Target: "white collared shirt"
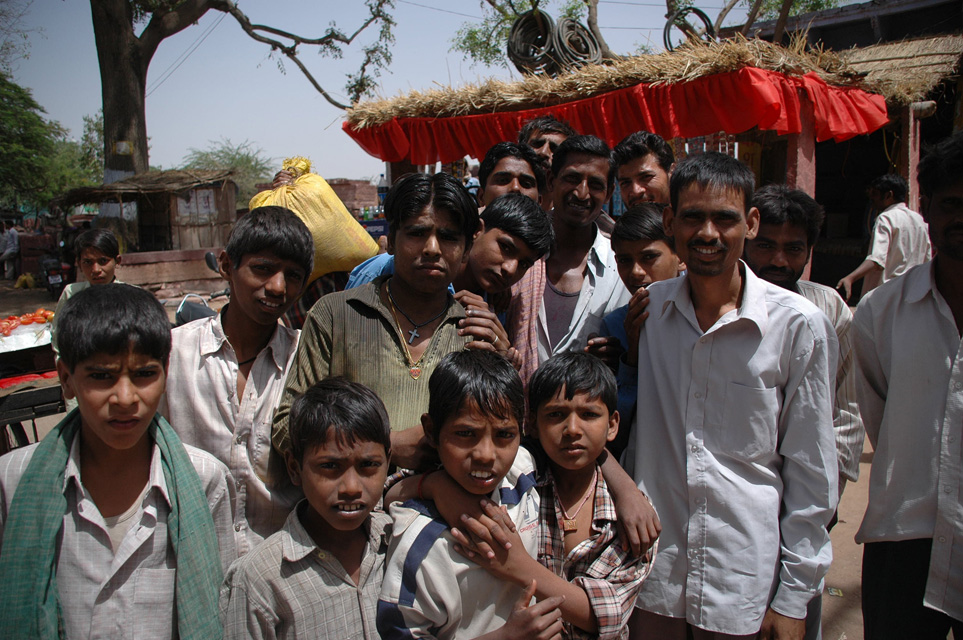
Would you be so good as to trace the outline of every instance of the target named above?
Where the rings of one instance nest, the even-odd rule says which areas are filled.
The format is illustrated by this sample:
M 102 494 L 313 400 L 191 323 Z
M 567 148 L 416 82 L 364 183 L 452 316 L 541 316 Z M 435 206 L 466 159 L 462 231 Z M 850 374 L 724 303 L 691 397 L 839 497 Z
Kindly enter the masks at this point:
M 652 573 L 643 586 L 636 606 L 660 615 L 681 618 L 702 629 L 736 635 L 757 633 L 768 606 L 789 617 L 804 618 L 809 600 L 820 591 L 833 554 L 826 528 L 837 499 L 837 466 L 832 424 L 833 384 L 838 348 L 834 330 L 825 315 L 802 297 L 764 281 L 740 264 L 744 278 L 742 303 L 703 333 L 696 318 L 687 276 L 650 285 L 650 316 L 641 332 L 638 374 L 638 410 L 625 460 L 626 469 L 658 508 L 663 528 Z
M 148 487 L 129 528 L 115 555 L 104 519 L 81 481 L 79 437 L 75 437 L 71 447 L 64 478 L 64 492 L 67 502 L 58 547 L 57 586 L 67 638 L 172 638 L 176 628 L 175 591 L 176 557 L 168 539 L 167 520 L 170 509 L 170 501 L 158 447 L 153 447 Z M 222 569 L 226 571 L 236 556 L 233 539 L 230 476 L 225 467 L 212 456 L 200 450 L 184 446 L 199 477 L 210 507 L 219 546 Z M 37 444 L 13 452 L 0 459 L 0 535 L 20 480 L 29 465 Z
M 963 621 L 963 497 L 961 468 L 963 429 L 963 343 L 951 310 L 935 286 L 933 263 L 916 267 L 900 278 L 883 285 L 860 303 L 854 319 L 856 357 L 858 364 L 857 388 L 861 415 L 875 452 L 871 473 L 867 511 L 856 537 L 857 542 L 893 541 L 928 538 L 933 540 L 924 604 Z
M 538 324 L 538 358 L 540 364 L 555 354 L 570 351 L 582 351 L 586 345 L 589 334 L 600 334 L 603 317 L 621 306 L 627 304 L 631 296 L 619 277 L 610 241 L 595 227 L 595 238 L 589 252 L 586 271 L 577 303 L 567 332 L 553 348 L 549 335 L 548 321 L 543 301 L 539 303 Z M 546 288 L 550 285 L 546 277 Z
M 886 208 L 877 218 L 874 224 L 871 246 L 867 258 L 884 269 L 877 277 L 874 286 L 903 274 L 911 268 L 930 260 L 932 253 L 927 224 L 919 213 L 911 210 L 903 203 L 896 203 Z
M 282 527 L 288 515 L 301 496 L 301 491 L 290 483 L 281 456 L 272 452 L 271 433 L 274 413 L 280 400 L 287 374 L 296 352 L 300 332 L 279 325 L 267 346 L 258 355 L 248 375 L 242 399 L 237 396 L 238 360 L 223 330 L 221 313 L 214 317 L 201 319 L 174 329 L 166 392 L 159 409 L 184 442 L 211 453 L 230 469 L 236 484 L 236 516 L 235 526 L 238 554 L 243 555 Z

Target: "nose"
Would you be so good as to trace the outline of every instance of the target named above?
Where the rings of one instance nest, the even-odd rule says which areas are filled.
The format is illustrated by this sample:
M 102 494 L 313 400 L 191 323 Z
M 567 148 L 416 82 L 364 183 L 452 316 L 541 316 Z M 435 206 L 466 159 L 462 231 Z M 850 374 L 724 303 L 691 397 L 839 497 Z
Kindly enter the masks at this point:
M 633 266 L 632 271 L 633 280 L 638 281 L 642 281 L 643 284 L 648 284 L 649 277 L 644 267 L 640 263 L 636 262 Z
M 276 295 L 283 295 L 285 288 L 285 276 L 283 271 L 279 270 L 270 276 L 265 283 L 265 289 L 270 293 Z
M 518 264 L 519 264 L 517 259 L 513 259 L 511 260 L 507 260 L 502 263 L 501 269 L 501 273 L 502 277 L 509 279 L 513 279 L 518 271 Z
M 356 496 L 361 494 L 362 490 L 362 482 L 356 469 L 352 468 L 347 470 L 342 477 L 341 486 L 341 494 L 347 496 Z
M 773 253 L 772 260 L 772 266 L 780 267 L 784 267 L 788 266 L 788 261 L 787 261 L 785 252 L 781 250 L 777 250 Z
M 431 233 L 426 238 L 423 249 L 423 253 L 426 255 L 433 256 L 440 255 L 440 247 L 436 233 Z
M 117 380 L 113 388 L 113 392 L 110 399 L 116 405 L 120 407 L 129 407 L 137 402 L 137 392 L 136 387 L 127 375 L 120 375 Z
M 582 180 L 577 186 L 575 190 L 575 194 L 578 199 L 583 200 L 587 200 L 589 196 L 589 189 L 587 180 Z
M 573 413 L 568 416 L 563 425 L 563 433 L 568 436 L 573 437 L 580 435 L 581 431 L 576 414 Z
M 479 463 L 488 464 L 494 461 L 495 455 L 495 447 L 491 437 L 483 437 L 478 442 L 472 451 L 472 456 L 474 461 Z
M 701 226 L 698 232 L 698 237 L 702 240 L 712 241 L 718 239 L 719 237 L 718 229 L 712 220 L 706 220 Z

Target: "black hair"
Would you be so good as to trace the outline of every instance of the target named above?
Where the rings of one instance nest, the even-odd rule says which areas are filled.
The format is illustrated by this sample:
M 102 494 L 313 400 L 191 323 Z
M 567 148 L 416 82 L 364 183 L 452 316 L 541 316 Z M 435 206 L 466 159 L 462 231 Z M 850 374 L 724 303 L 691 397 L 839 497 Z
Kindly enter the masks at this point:
M 963 131 L 945 139 L 936 144 L 925 149 L 925 154 L 918 164 L 918 182 L 922 194 L 929 197 L 942 188 L 956 184 L 963 181 Z
M 707 152 L 702 154 L 692 155 L 681 161 L 676 167 L 670 179 L 670 199 L 672 208 L 677 212 L 679 195 L 683 189 L 694 183 L 705 189 L 710 186 L 727 190 L 742 192 L 744 201 L 744 214 L 749 212 L 754 191 L 755 178 L 750 168 L 744 163 L 728 155 L 717 152 Z
M 430 205 L 449 214 L 464 235 L 466 248 L 470 247 L 475 233 L 479 225 L 478 207 L 476 201 L 460 180 L 442 171 L 433 175 L 418 173 L 409 174 L 402 177 L 390 188 L 384 199 L 384 213 L 389 225 L 389 235 L 394 235 L 405 221 L 418 216 Z
M 613 186 L 616 169 L 612 156 L 611 150 L 605 142 L 596 136 L 586 135 L 577 135 L 567 139 L 556 149 L 552 159 L 552 175 L 557 178 L 569 162 L 569 156 L 573 154 L 581 154 L 604 158 L 609 166 L 607 177 L 607 186 L 610 192 Z
M 529 164 L 536 181 L 536 186 L 539 193 L 543 193 L 546 188 L 546 179 L 541 161 L 532 149 L 525 144 L 519 144 L 512 142 L 500 142 L 490 148 L 483 159 L 478 172 L 479 181 L 482 189 L 486 188 L 489 179 L 499 161 L 506 157 L 515 157 Z
M 268 250 L 274 253 L 280 259 L 292 261 L 305 271 L 305 283 L 313 270 L 315 248 L 311 233 L 302 219 L 290 209 L 278 206 L 266 206 L 253 209 L 238 219 L 231 231 L 226 244 L 225 250 L 235 269 L 240 265 L 242 258 L 246 255 Z
M 892 192 L 895 202 L 905 202 L 907 196 L 908 188 L 906 180 L 901 176 L 897 174 L 884 174 L 874 179 L 870 184 L 870 188 L 876 190 L 883 196 L 888 192 Z
M 670 145 L 659 135 L 645 131 L 638 131 L 627 136 L 614 147 L 612 151 L 613 159 L 617 168 L 635 159 L 644 157 L 650 154 L 654 155 L 659 165 L 664 171 L 669 172 L 675 160 L 674 153 Z
M 390 424 L 386 409 L 381 399 L 368 386 L 340 377 L 331 377 L 318 382 L 294 399 L 289 413 L 289 427 L 292 456 L 301 463 L 304 455 L 311 447 L 320 446 L 327 441 L 329 431 L 333 431 L 335 442 L 342 446 L 349 446 L 359 442 L 372 442 L 384 446 L 387 456 L 390 452 Z
M 808 247 L 812 247 L 817 240 L 824 218 L 824 209 L 816 201 L 803 191 L 796 189 L 792 189 L 782 184 L 775 184 L 765 186 L 756 191 L 752 200 L 752 205 L 760 211 L 760 224 L 766 224 L 780 226 L 786 223 L 805 229 Z
M 524 391 L 520 377 L 509 361 L 495 352 L 472 349 L 450 353 L 441 360 L 429 379 L 429 401 L 428 414 L 432 422 L 433 438 L 437 442 L 440 430 L 446 421 L 465 407 L 466 403 L 474 403 L 480 412 L 488 413 L 503 419 L 515 418 L 520 428 L 524 420 Z
M 524 145 L 528 145 L 529 140 L 535 132 L 560 134 L 570 138 L 579 134 L 568 122 L 558 119 L 552 115 L 545 115 L 530 119 L 524 123 L 519 132 L 518 137 L 518 143 Z
M 664 204 L 651 202 L 646 202 L 629 208 L 623 215 L 617 218 L 611 236 L 611 240 L 630 241 L 644 240 L 649 242 L 662 241 L 672 248 L 672 242 L 665 232 L 663 224 L 663 216 Z
M 593 399 L 600 399 L 607 407 L 610 415 L 617 410 L 618 397 L 617 382 L 611 370 L 596 356 L 582 352 L 565 352 L 552 357 L 542 364 L 531 377 L 528 389 L 529 405 L 533 414 L 537 414 L 538 409 L 541 405 L 550 400 L 564 387 L 566 400 L 570 400 L 578 393 L 584 393 Z
M 59 356 L 71 374 L 79 363 L 101 353 L 115 355 L 129 350 L 161 361 L 166 371 L 171 349 L 171 326 L 166 311 L 154 295 L 140 288 L 125 284 L 110 283 L 105 285 L 86 288 L 69 298 L 56 318 Z
M 486 230 L 499 229 L 520 239 L 541 258 L 551 250 L 555 240 L 554 230 L 548 215 L 534 200 L 520 193 L 510 193 L 498 197 L 487 206 L 481 215 Z
M 107 229 L 101 228 L 87 230 L 77 236 L 74 243 L 75 254 L 79 260 L 83 251 L 87 249 L 94 249 L 110 258 L 114 258 L 119 255 L 119 244 L 117 239 L 113 232 Z

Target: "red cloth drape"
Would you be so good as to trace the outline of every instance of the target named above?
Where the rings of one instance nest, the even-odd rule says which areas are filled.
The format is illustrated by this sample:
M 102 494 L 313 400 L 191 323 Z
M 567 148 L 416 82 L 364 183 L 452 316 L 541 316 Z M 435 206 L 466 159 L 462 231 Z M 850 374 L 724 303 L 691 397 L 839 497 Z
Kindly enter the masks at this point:
M 468 155 L 481 159 L 491 146 L 504 140 L 515 140 L 523 122 L 533 117 L 550 113 L 569 122 L 581 133 L 596 135 L 612 146 L 633 131 L 648 130 L 666 138 L 703 136 L 720 132 L 738 134 L 754 127 L 775 131 L 781 135 L 802 132 L 798 89 L 804 90 L 814 105 L 816 141 L 832 139 L 841 141 L 877 130 L 888 122 L 885 98 L 858 89 L 829 86 L 813 72 L 804 76 L 790 76 L 776 72 L 749 67 L 736 71 L 708 76 L 682 83 L 663 85 L 640 84 L 556 106 L 520 111 L 451 117 L 394 119 L 381 126 L 357 129 L 344 122 L 343 128 L 366 152 L 387 162 L 406 161 L 416 164 L 453 161 Z

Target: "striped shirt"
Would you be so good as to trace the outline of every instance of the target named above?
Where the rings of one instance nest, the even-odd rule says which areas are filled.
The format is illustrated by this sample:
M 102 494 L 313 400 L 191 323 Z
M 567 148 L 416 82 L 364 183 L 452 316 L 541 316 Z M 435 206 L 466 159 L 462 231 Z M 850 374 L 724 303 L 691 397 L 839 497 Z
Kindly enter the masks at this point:
M 225 638 L 279 638 L 309 638 L 327 640 L 377 640 L 376 615 L 379 594 L 381 590 L 391 518 L 382 512 L 371 513 L 366 525 L 368 538 L 357 586 L 333 554 L 317 546 L 302 524 L 298 512 L 303 512 L 306 501 L 290 514 L 284 526 L 251 553 L 235 562 L 226 575 L 220 601 Z
M 464 308 L 451 299 L 448 309 L 433 334 L 419 365 L 421 372 L 417 379 L 412 378 L 401 332 L 390 311 L 379 296 L 379 288 L 385 276 L 368 285 L 324 296 L 309 313 L 274 422 L 273 443 L 278 450 L 285 451 L 289 448 L 287 421 L 293 399 L 319 380 L 334 376 L 342 376 L 371 388 L 385 403 L 392 429 L 398 431 L 418 425 L 428 406 L 428 380 L 441 359 L 449 353 L 462 350 L 470 339 L 458 335 L 458 321 L 466 317 Z
M 153 447 L 148 487 L 131 525 L 115 555 L 105 520 L 81 481 L 79 442 L 79 436 L 72 443 L 64 478 L 64 491 L 67 501 L 58 549 L 57 584 L 66 638 L 172 638 L 176 627 L 175 586 L 177 559 L 168 540 L 167 525 L 170 501 L 158 447 Z M 221 564 L 225 570 L 236 557 L 232 514 L 233 486 L 227 469 L 210 454 L 185 445 L 208 500 L 220 549 Z M 31 445 L 0 458 L 0 537 L 20 479 L 27 468 L 37 445 Z
M 540 536 L 538 560 L 555 574 L 582 588 L 586 593 L 598 624 L 597 633 L 589 633 L 564 622 L 563 638 L 611 640 L 628 638 L 628 621 L 634 609 L 635 600 L 653 564 L 644 558 L 634 558 L 618 537 L 616 508 L 599 469 L 598 482 L 595 492 L 591 536 L 566 554 L 563 530 L 561 524 L 563 517 L 555 491 L 555 482 L 549 470 L 538 484 L 540 499 Z M 651 558 L 655 558 L 658 542 L 651 549 Z
M 281 528 L 293 507 L 302 495 L 300 489 L 291 484 L 280 456 L 272 452 L 271 441 L 272 422 L 297 345 L 299 332 L 278 325 L 269 343 L 257 356 L 249 372 L 242 397 L 237 394 L 238 363 L 236 354 L 222 328 L 223 313 L 175 328 L 172 332 L 172 348 L 168 370 L 167 390 L 159 408 L 183 442 L 211 453 L 229 468 L 236 484 L 235 527 L 238 554 L 243 555 Z
M 863 448 L 865 433 L 857 402 L 856 377 L 852 335 L 850 330 L 853 322 L 853 313 L 838 293 L 833 288 L 800 279 L 796 284 L 796 291 L 824 312 L 833 324 L 839 343 L 839 358 L 836 376 L 835 400 L 833 408 L 833 423 L 835 435 L 839 473 L 839 495 L 841 496 L 846 480 L 857 481 L 859 474 L 859 463 Z

